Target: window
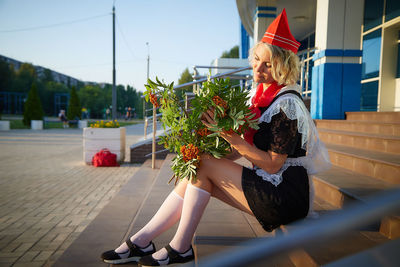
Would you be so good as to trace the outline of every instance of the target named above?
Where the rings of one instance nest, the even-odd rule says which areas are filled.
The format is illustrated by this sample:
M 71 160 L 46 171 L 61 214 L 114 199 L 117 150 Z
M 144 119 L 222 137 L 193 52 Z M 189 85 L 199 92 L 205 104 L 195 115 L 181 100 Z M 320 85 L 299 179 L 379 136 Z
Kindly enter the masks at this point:
M 398 0 L 386 0 L 385 18 L 385 21 L 388 21 L 399 16 L 400 16 L 400 1 Z
M 381 24 L 382 24 L 383 8 L 383 0 L 365 0 L 364 19 L 364 31 L 366 31 L 375 27 Z M 397 1 L 399 0 L 395 0 L 393 1 Z
M 361 111 L 376 111 L 377 109 L 377 103 L 378 89 L 379 81 L 371 81 L 373 82 L 363 83 L 361 89 Z
M 379 76 L 379 72 L 381 43 L 381 29 L 377 30 L 364 36 L 363 41 L 362 64 L 362 79 L 374 78 Z

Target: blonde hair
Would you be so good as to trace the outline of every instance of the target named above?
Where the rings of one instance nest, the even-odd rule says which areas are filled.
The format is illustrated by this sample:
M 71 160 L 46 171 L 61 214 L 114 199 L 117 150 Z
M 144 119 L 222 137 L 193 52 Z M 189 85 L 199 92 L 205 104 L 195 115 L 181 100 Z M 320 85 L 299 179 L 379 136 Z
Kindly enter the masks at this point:
M 300 72 L 300 63 L 299 58 L 296 54 L 289 50 L 284 49 L 277 46 L 262 42 L 258 42 L 254 47 L 250 49 L 249 55 L 250 53 L 249 60 L 251 65 L 254 66 L 255 50 L 260 46 L 262 46 L 270 52 L 271 56 L 271 74 L 273 78 L 278 84 L 282 84 L 289 85 L 294 84 L 298 81 Z

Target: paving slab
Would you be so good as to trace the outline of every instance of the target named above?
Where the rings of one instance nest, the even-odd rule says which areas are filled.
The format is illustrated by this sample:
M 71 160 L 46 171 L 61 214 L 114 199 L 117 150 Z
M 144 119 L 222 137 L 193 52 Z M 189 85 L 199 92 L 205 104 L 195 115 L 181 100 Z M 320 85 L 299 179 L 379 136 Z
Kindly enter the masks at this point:
M 0 133 L 0 266 L 49 266 L 57 260 L 74 240 L 86 229 L 91 222 L 135 173 L 141 165 L 134 165 L 126 162 L 119 167 L 111 168 L 97 168 L 83 164 L 82 135 L 82 129 L 49 129 L 40 131 L 26 130 L 12 130 Z M 127 159 L 129 159 L 130 146 L 143 136 L 143 125 L 127 126 Z

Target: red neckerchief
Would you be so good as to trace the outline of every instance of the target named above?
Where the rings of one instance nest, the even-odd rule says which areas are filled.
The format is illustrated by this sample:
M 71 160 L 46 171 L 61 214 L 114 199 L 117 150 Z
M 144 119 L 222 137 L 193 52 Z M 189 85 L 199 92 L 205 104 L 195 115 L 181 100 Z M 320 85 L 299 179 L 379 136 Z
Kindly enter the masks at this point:
M 272 101 L 280 90 L 285 85 L 279 85 L 275 82 L 273 82 L 264 92 L 263 88 L 263 84 L 258 85 L 256 93 L 251 100 L 252 104 L 249 109 L 254 113 L 257 114 L 252 118 L 254 119 L 258 119 L 261 115 L 261 113 L 260 108 L 267 107 Z M 251 128 L 249 128 L 244 134 L 244 138 L 248 143 L 252 145 L 253 143 L 254 134 L 258 131 Z

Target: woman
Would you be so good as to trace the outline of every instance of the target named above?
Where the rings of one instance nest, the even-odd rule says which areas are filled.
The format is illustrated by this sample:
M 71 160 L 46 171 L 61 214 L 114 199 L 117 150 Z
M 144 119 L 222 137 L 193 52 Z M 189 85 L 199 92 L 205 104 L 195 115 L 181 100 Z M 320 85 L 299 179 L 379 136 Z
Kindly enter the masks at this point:
M 299 44 L 289 32 L 285 9 L 267 29 L 262 41 L 251 50 L 251 62 L 253 69 L 254 81 L 260 84 L 252 100 L 252 110 L 259 118 L 260 130 L 247 132 L 244 140 L 240 135 L 221 132 L 220 135 L 229 142 L 236 152 L 250 161 L 254 165 L 253 169 L 246 168 L 233 162 L 234 156 L 218 159 L 208 155 L 202 155 L 202 163 L 197 173 L 197 181 L 182 180 L 169 195 L 149 223 L 119 247 L 103 253 L 102 258 L 105 262 L 114 264 L 139 260 L 140 266 L 155 266 L 187 262 L 195 259 L 191 243 L 196 228 L 211 196 L 256 217 L 265 230 L 271 231 L 275 228 L 306 216 L 309 212 L 310 194 L 308 173 L 315 171 L 313 163 L 317 152 L 324 151 L 320 143 L 313 123 L 299 95 L 299 86 L 295 84 L 299 75 L 299 60 L 296 54 Z M 151 240 L 180 221 L 176 234 L 167 246 L 157 251 Z M 208 110 L 201 118 L 206 127 L 213 123 L 213 110 Z

